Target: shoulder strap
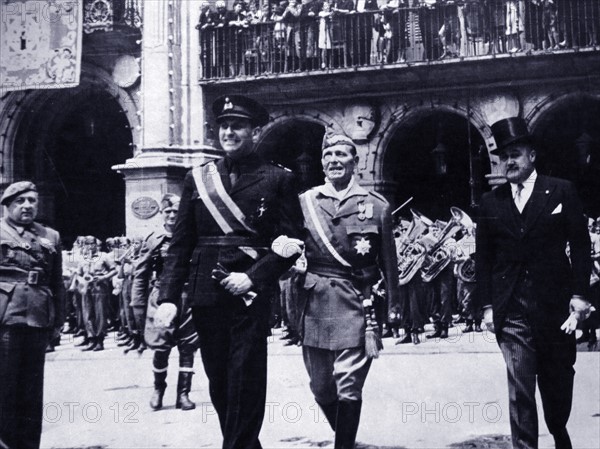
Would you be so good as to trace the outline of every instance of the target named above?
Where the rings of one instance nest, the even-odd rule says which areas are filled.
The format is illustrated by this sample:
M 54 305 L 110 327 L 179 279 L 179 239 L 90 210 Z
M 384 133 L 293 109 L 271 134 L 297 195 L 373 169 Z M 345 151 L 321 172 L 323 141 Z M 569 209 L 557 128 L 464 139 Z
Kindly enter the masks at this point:
M 311 235 L 323 253 L 329 253 L 337 262 L 346 267 L 351 267 L 351 265 L 334 247 L 332 243 L 333 233 L 328 223 L 321 220 L 315 208 L 315 200 L 314 195 L 317 193 L 313 190 L 309 190 L 300 196 L 301 207 L 304 215 L 307 227 Z

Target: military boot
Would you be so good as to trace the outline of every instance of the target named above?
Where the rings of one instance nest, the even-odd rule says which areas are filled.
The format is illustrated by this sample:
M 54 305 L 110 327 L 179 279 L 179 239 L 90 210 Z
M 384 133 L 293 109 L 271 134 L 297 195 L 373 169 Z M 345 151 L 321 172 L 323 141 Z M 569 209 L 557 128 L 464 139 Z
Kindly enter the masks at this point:
M 405 328 L 405 333 L 404 337 L 400 340 L 397 341 L 396 344 L 407 344 L 411 342 L 412 341 L 411 334 L 411 329 L 409 328 Z
M 177 392 L 176 408 L 183 410 L 190 410 L 195 409 L 195 403 L 189 399 L 188 395 L 191 390 L 191 385 L 192 377 L 194 373 L 189 371 L 184 372 L 180 371 L 178 379 Z
M 84 351 L 93 351 L 96 346 L 97 342 L 97 339 L 94 337 L 89 337 L 88 341 L 88 345 L 81 350 Z
M 471 319 L 466 319 L 466 326 L 464 330 L 463 329 L 463 333 L 468 333 L 473 332 L 473 320 Z
M 324 404 L 317 402 L 324 414 L 331 428 L 335 433 L 337 417 L 338 403 L 337 399 L 335 402 L 328 404 Z
M 362 404 L 362 401 L 339 401 L 336 422 L 336 428 L 334 448 L 337 449 L 354 449 L 355 447 L 356 436 L 359 424 Z
M 447 339 L 448 337 L 448 332 L 449 324 L 447 323 L 440 323 L 440 327 L 441 329 L 439 337 L 441 339 Z
M 162 408 L 163 404 L 163 398 L 165 390 L 167 386 L 166 381 L 167 372 L 166 371 L 162 372 L 154 372 L 154 391 L 150 400 L 150 406 L 152 410 L 158 410 Z
M 92 351 L 96 352 L 105 350 L 104 349 L 104 337 L 98 337 L 96 341 L 96 344 L 92 350 Z
M 426 336 L 427 339 L 431 339 L 438 338 L 442 335 L 442 323 L 440 322 L 435 322 L 434 325 L 434 329 L 435 329 L 434 333 Z

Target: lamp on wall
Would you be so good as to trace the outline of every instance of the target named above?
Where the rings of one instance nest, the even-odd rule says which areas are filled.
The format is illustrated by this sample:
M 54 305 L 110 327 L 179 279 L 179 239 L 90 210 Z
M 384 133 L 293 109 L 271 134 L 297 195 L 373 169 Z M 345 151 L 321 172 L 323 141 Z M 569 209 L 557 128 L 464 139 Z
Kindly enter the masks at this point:
M 434 170 L 435 174 L 439 176 L 445 176 L 448 172 L 448 165 L 447 161 L 448 153 L 448 149 L 445 144 L 438 140 L 438 142 L 435 148 L 431 152 L 433 158 L 434 166 Z
M 582 168 L 589 165 L 591 161 L 591 150 L 594 140 L 587 132 L 583 131 L 581 135 L 575 140 L 575 148 L 577 153 L 577 157 L 578 167 Z

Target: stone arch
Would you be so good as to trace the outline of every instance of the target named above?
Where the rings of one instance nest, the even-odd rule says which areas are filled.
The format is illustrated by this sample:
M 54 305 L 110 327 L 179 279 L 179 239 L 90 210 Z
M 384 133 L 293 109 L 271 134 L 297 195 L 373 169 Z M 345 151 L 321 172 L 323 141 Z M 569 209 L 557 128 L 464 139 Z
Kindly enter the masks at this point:
M 63 113 L 74 105 L 73 99 L 80 93 L 94 87 L 102 89 L 112 96 L 126 115 L 132 134 L 132 152 L 136 153 L 141 146 L 140 119 L 138 112 L 138 103 L 130 93 L 115 84 L 110 75 L 99 67 L 83 63 L 80 86 L 71 89 L 51 90 L 42 89 L 38 90 L 17 91 L 8 94 L 4 102 L 4 106 L 0 111 L 0 148 L 2 159 L 0 182 L 0 186 L 9 184 L 14 179 L 16 167 L 14 162 L 18 162 L 20 155 L 15 153 L 17 134 L 35 135 L 39 138 L 48 132 L 49 121 L 39 122 L 33 120 L 34 116 L 33 112 L 41 112 L 45 110 L 48 115 L 58 112 Z
M 14 180 L 26 178 L 34 180 L 38 185 L 40 192 L 40 219 L 61 228 L 66 241 L 71 240 L 76 232 L 96 233 L 101 238 L 124 230 L 124 208 L 120 200 L 124 200 L 124 185 L 121 177 L 110 169 L 111 165 L 122 163 L 133 156 L 139 142 L 137 105 L 131 94 L 115 85 L 109 74 L 97 67 L 85 63 L 82 71 L 81 84 L 76 88 L 60 90 L 40 90 L 11 93 L 6 99 L 0 119 L 4 171 L 2 181 L 6 185 Z M 90 138 L 84 140 L 83 113 L 89 114 L 91 131 Z M 79 204 L 78 212 L 66 217 L 73 208 L 72 203 Z M 90 204 L 96 200 L 98 209 L 97 215 Z M 104 191 L 104 197 L 95 198 Z M 89 146 L 90 140 L 96 144 Z
M 484 174 L 490 172 L 489 149 L 493 144 L 489 127 L 474 107 L 468 113 L 465 105 L 440 104 L 426 107 L 420 106 L 398 109 L 392 112 L 382 130 L 381 136 L 371 160 L 376 179 L 380 179 L 383 186 L 388 189 L 387 195 L 396 204 L 400 204 L 410 197 L 414 198 L 413 206 L 421 207 L 435 218 L 448 219 L 449 206 L 457 206 L 468 210 L 476 207 L 482 191 L 488 189 Z
M 320 162 L 320 153 L 322 140 L 328 126 L 333 123 L 331 117 L 318 111 L 289 114 L 274 114 L 275 119 L 264 128 L 258 146 L 258 150 L 271 159 L 297 172 L 303 189 L 322 183 L 323 179 Z
M 537 146 L 537 155 L 536 168 L 541 173 L 573 181 L 577 188 L 586 212 L 596 218 L 600 213 L 600 159 L 600 131 L 596 125 L 600 120 L 600 92 L 574 91 L 558 96 L 548 96 L 533 109 L 527 118 Z

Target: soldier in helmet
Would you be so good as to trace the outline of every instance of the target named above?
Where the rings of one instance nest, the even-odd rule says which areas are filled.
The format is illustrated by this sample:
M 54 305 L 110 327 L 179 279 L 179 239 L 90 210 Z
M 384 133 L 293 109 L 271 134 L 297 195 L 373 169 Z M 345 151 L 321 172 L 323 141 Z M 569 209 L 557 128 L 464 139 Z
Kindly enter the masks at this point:
M 38 211 L 38 193 L 35 185 L 27 180 L 9 185 L 2 195 L 0 204 L 5 207 L 5 215 L 0 222 L 0 447 L 25 449 L 39 448 L 42 427 L 43 405 L 43 390 L 45 351 L 51 334 L 61 328 L 64 320 L 65 294 L 62 276 L 62 255 L 59 232 L 34 221 Z

